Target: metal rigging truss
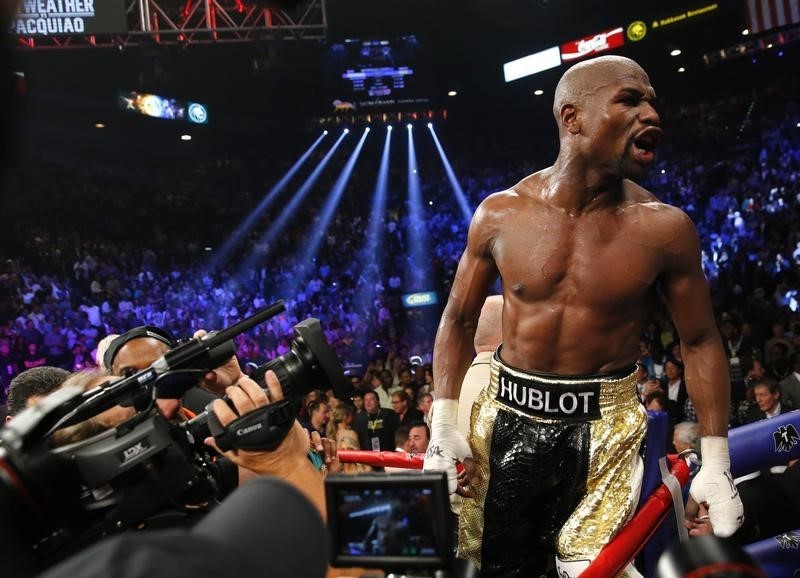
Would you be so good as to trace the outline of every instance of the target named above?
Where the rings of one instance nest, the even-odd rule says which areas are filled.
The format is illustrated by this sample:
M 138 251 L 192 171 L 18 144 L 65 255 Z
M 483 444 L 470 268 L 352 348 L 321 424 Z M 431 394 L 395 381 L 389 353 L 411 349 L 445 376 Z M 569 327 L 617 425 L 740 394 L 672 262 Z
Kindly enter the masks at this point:
M 325 0 L 303 0 L 291 9 L 268 8 L 259 3 L 243 0 L 187 0 L 182 4 L 176 0 L 131 0 L 126 3 L 127 32 L 115 34 L 100 34 L 86 35 L 17 37 L 17 46 L 32 49 L 106 47 L 151 46 L 155 44 L 175 44 L 180 45 L 249 42 L 260 40 L 307 40 L 320 41 L 326 39 L 327 23 Z

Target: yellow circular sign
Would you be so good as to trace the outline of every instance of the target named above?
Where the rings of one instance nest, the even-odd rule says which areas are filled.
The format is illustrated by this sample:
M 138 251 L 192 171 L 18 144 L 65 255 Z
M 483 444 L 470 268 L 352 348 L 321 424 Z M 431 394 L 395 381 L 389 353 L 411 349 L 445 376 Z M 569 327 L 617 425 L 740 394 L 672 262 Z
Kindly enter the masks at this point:
M 647 28 L 646 24 L 642 21 L 635 21 L 628 26 L 626 32 L 629 40 L 635 42 L 643 39 L 647 32 Z

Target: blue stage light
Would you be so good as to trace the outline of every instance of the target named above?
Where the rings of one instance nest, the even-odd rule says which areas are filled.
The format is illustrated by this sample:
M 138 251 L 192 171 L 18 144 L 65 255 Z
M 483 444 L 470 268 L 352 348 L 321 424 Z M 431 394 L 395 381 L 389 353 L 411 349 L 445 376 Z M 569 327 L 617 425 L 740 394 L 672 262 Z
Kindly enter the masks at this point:
M 301 167 L 328 133 L 326 129 L 273 187 L 269 191 L 254 209 L 250 211 L 247 217 L 237 228 L 223 244 L 220 249 L 208 263 L 208 268 L 213 271 L 227 262 L 233 251 L 250 231 L 265 211 L 285 188 Z
M 408 229 L 407 234 L 409 250 L 407 272 L 408 270 L 407 281 L 411 285 L 418 281 L 430 279 L 428 238 L 421 188 L 413 132 L 409 130 L 408 135 L 408 172 L 407 176 L 408 190 Z
M 370 129 L 366 127 L 361 137 L 330 191 L 319 215 L 319 220 L 314 225 L 303 244 L 302 254 L 298 254 L 294 262 L 301 263 L 307 263 L 315 260 L 325 235 L 343 195 Z M 298 293 L 308 280 L 299 275 L 295 275 L 288 293 L 293 296 Z
M 336 141 L 280 213 L 272 222 L 270 226 L 259 239 L 255 246 L 258 247 L 271 246 L 278 235 L 282 232 L 322 173 L 338 147 L 346 136 L 343 132 Z M 237 278 L 244 277 L 258 267 L 259 261 L 264 258 L 264 254 L 258 251 L 254 251 L 244 261 L 239 268 L 236 275 Z
M 375 284 L 381 280 L 381 261 L 378 257 L 378 249 L 383 243 L 384 220 L 388 193 L 389 162 L 391 138 L 391 125 L 388 125 L 378 175 L 374 190 L 369 222 L 363 250 L 365 257 L 364 261 L 365 266 L 361 274 L 365 281 L 359 285 L 359 289 L 356 295 L 355 305 L 357 311 L 367 311 L 371 309 L 376 293 Z
M 448 179 L 455 194 L 456 199 L 462 212 L 465 221 L 470 222 L 473 211 L 469 204 L 466 196 L 456 177 L 451 165 L 434 129 L 431 127 L 431 134 L 447 175 Z

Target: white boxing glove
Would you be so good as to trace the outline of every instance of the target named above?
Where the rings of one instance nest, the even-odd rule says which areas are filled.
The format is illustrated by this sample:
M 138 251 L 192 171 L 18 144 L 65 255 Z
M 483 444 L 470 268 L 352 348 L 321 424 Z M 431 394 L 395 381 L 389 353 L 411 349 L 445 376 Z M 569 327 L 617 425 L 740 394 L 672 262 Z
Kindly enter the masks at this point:
M 435 399 L 429 413 L 431 435 L 424 461 L 423 471 L 442 471 L 447 472 L 449 493 L 454 493 L 457 488 L 457 473 L 456 464 L 468 457 L 472 457 L 471 450 L 464 436 L 457 430 L 458 401 L 453 399 Z
M 715 535 L 721 537 L 729 537 L 740 527 L 744 519 L 742 502 L 730 472 L 730 458 L 728 446 L 728 439 L 724 437 L 702 437 L 701 442 L 701 454 L 702 464 L 698 473 L 693 480 L 690 489 L 690 495 L 698 503 L 704 502 L 708 504 L 708 515 Z

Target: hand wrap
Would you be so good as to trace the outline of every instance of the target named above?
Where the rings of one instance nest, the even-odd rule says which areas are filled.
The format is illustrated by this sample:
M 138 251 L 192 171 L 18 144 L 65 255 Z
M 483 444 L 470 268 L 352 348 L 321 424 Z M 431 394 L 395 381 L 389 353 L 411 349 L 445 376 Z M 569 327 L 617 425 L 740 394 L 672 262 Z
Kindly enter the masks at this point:
M 708 504 L 708 515 L 715 534 L 720 537 L 729 537 L 740 527 L 743 521 L 743 506 L 730 472 L 730 457 L 728 447 L 728 439 L 724 437 L 702 437 L 701 442 L 701 456 L 702 464 L 690 487 L 690 495 L 698 503 L 704 502 Z
M 429 414 L 430 418 L 431 437 L 424 461 L 423 471 L 443 471 L 447 473 L 449 492 L 454 493 L 457 488 L 457 475 L 456 464 L 468 457 L 472 457 L 470 448 L 466 440 L 457 428 L 458 401 L 451 399 L 436 399 L 433 403 Z

